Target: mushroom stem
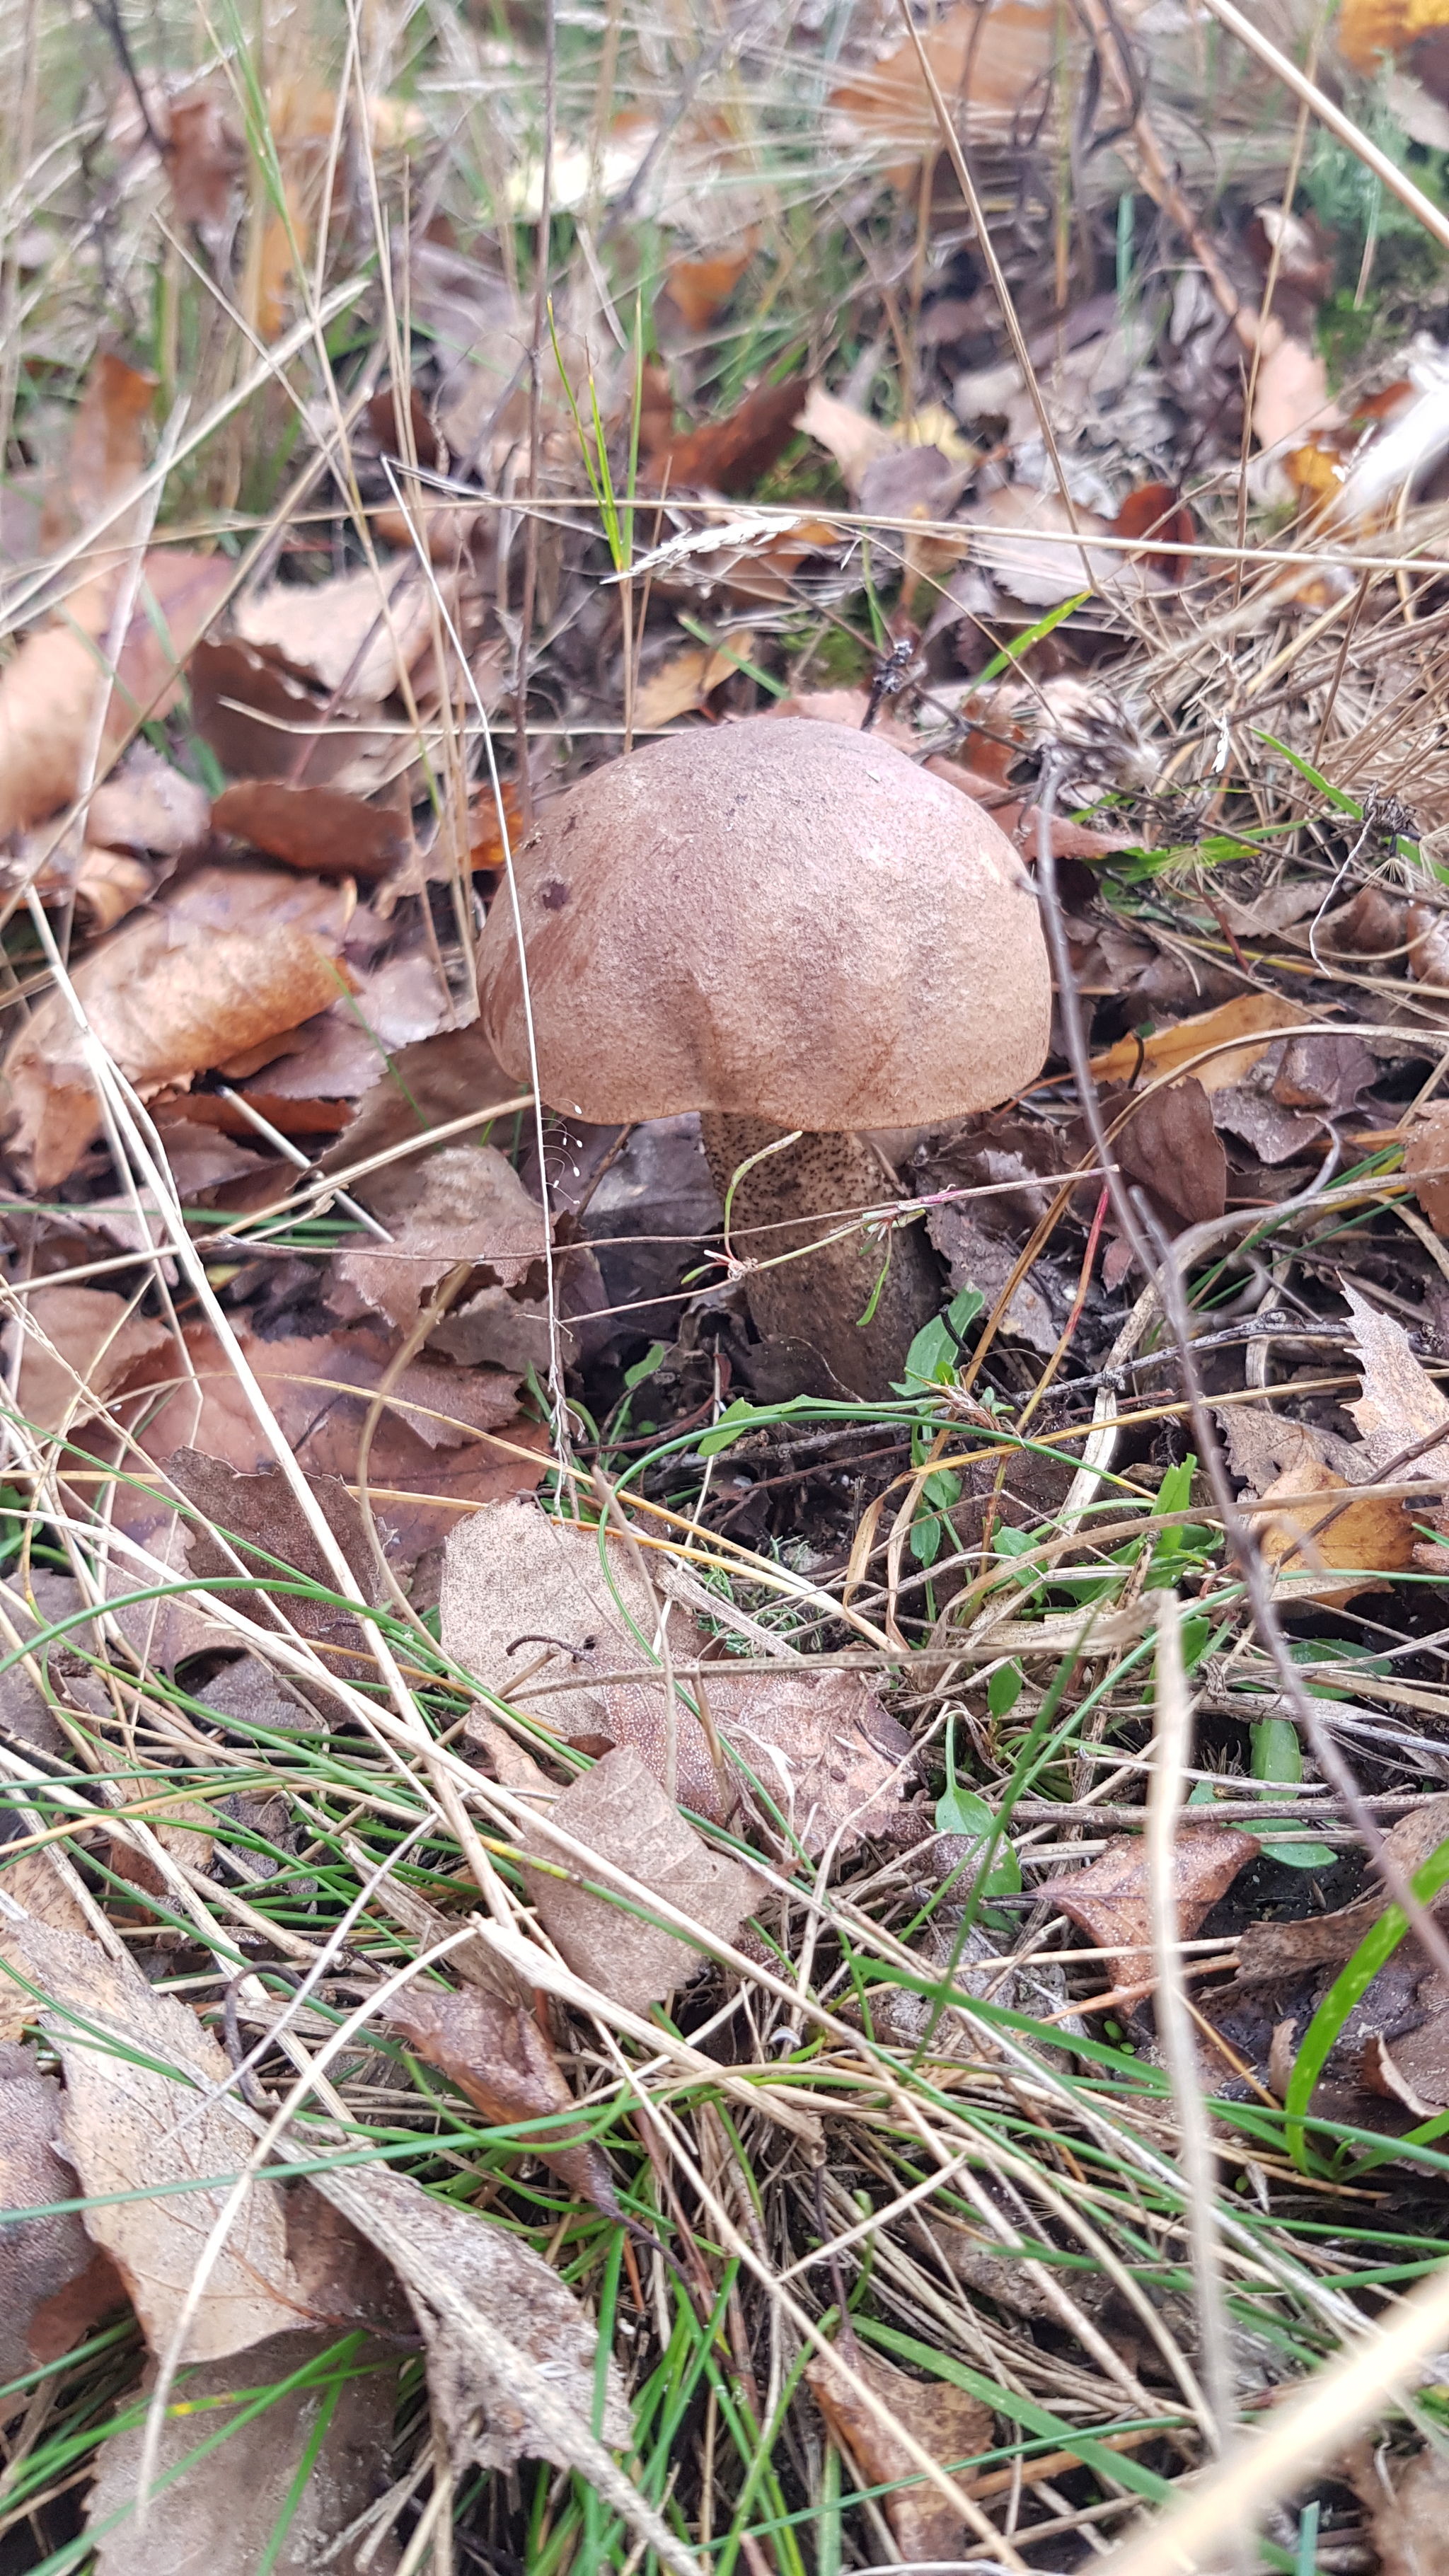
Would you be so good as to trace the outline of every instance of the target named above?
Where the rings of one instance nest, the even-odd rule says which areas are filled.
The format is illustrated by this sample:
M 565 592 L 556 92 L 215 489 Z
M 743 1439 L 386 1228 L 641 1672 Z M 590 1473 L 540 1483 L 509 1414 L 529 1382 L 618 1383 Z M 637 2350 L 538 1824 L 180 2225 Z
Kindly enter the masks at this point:
M 890 1190 L 880 1159 L 858 1134 L 805 1132 L 796 1142 L 753 1163 L 734 1190 L 730 1216 L 730 1242 L 739 1259 L 776 1265 L 750 1270 L 746 1289 L 753 1320 L 763 1337 L 807 1343 L 821 1357 L 842 1388 L 865 1399 L 889 1398 L 901 1377 L 910 1341 L 941 1305 L 940 1273 L 920 1224 L 896 1229 L 889 1239 L 890 1261 L 869 1323 L 861 1325 L 886 1260 L 887 1240 L 858 1228 L 826 1241 L 857 1210 L 883 1203 Z M 723 1201 L 737 1172 L 785 1132 L 776 1122 L 706 1111 L 701 1117 L 702 1142 L 715 1185 Z M 820 1247 L 804 1257 L 779 1262 L 777 1255 L 812 1242 Z

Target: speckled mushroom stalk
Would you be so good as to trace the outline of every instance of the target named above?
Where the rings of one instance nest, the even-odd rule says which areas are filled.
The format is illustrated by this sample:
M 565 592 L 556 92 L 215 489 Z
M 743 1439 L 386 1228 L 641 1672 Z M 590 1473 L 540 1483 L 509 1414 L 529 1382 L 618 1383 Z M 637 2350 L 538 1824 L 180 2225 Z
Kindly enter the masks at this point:
M 755 1165 L 736 1190 L 730 1230 L 748 1256 L 834 1230 L 821 1219 L 894 1196 L 871 1131 L 941 1123 L 998 1103 L 1036 1079 L 1049 1045 L 1050 975 L 1035 899 L 1015 848 L 979 806 L 874 736 L 813 722 L 762 718 L 670 737 L 597 770 L 550 808 L 515 857 L 542 1090 L 550 1106 L 599 1122 L 651 1119 L 698 1109 L 713 1174 L 722 1194 L 739 1165 L 779 1136 L 803 1129 L 799 1143 Z M 919 1225 L 896 1233 L 889 1274 L 870 1325 L 859 1326 L 881 1267 L 882 1245 L 860 1232 L 798 1260 L 749 1274 L 750 1310 L 762 1334 L 812 1344 L 841 1386 L 868 1399 L 888 1394 L 913 1334 L 939 1304 L 939 1278 Z M 505 1069 L 526 1079 L 529 1060 L 519 957 L 509 902 L 490 911 L 478 958 L 484 1031 Z

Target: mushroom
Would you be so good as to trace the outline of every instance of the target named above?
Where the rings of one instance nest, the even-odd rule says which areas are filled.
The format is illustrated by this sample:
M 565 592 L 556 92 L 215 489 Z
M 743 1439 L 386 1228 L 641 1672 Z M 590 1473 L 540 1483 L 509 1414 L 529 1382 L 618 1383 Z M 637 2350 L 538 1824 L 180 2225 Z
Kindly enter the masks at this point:
M 940 1306 L 939 1272 L 919 1226 L 895 1230 L 884 1284 L 864 1325 L 888 1245 L 850 1222 L 850 1212 L 895 1199 L 900 1191 L 870 1132 L 940 1123 L 997 1104 L 1035 1079 L 1047 1054 L 1052 986 L 1036 901 L 1018 852 L 981 807 L 873 735 L 817 721 L 757 718 L 667 737 L 597 769 L 550 807 L 516 853 L 515 866 L 540 1086 L 549 1106 L 597 1122 L 634 1122 L 699 1110 L 705 1151 L 722 1198 L 737 1172 L 729 1228 L 759 1332 L 812 1345 L 842 1387 L 868 1399 L 890 1392 L 912 1335 Z M 478 955 L 483 1032 L 509 1075 L 529 1079 L 530 1053 L 513 909 L 506 893 L 491 906 Z M 839 1234 L 808 1256 L 772 1264 L 778 1252 Z M 797 1130 L 797 1142 L 750 1160 Z

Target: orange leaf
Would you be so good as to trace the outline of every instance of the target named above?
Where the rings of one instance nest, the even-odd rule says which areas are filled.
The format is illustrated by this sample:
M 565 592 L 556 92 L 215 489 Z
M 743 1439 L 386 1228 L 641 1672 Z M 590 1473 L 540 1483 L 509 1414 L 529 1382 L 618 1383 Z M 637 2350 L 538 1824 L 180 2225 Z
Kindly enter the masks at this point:
M 1211 1093 L 1240 1084 L 1278 1034 L 1303 1024 L 1310 1016 L 1300 1007 L 1271 993 L 1248 993 L 1205 1013 L 1157 1029 L 1141 1043 L 1130 1035 L 1093 1060 L 1091 1070 L 1099 1081 L 1114 1082 L 1173 1074 L 1189 1066 L 1205 1091 Z M 1235 1039 L 1245 1043 L 1228 1046 Z

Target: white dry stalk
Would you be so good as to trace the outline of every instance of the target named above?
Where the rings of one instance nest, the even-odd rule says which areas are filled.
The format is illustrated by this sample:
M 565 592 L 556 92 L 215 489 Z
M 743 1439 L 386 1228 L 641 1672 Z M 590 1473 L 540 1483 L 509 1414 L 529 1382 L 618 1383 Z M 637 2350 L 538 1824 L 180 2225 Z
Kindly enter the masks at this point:
M 1236 2414 L 1232 2353 L 1223 2295 L 1222 2250 L 1217 2221 L 1217 2179 L 1184 1981 L 1177 1885 L 1177 1848 L 1193 1713 L 1184 1671 L 1178 1595 L 1171 1588 L 1158 1595 L 1154 1755 L 1148 1798 L 1146 1840 L 1157 1986 L 1155 1996 L 1157 2029 L 1170 2082 L 1179 2134 L 1187 2219 L 1199 2313 L 1204 2377 L 1211 2413 L 1210 2434 L 1219 2452 L 1226 2447 Z

